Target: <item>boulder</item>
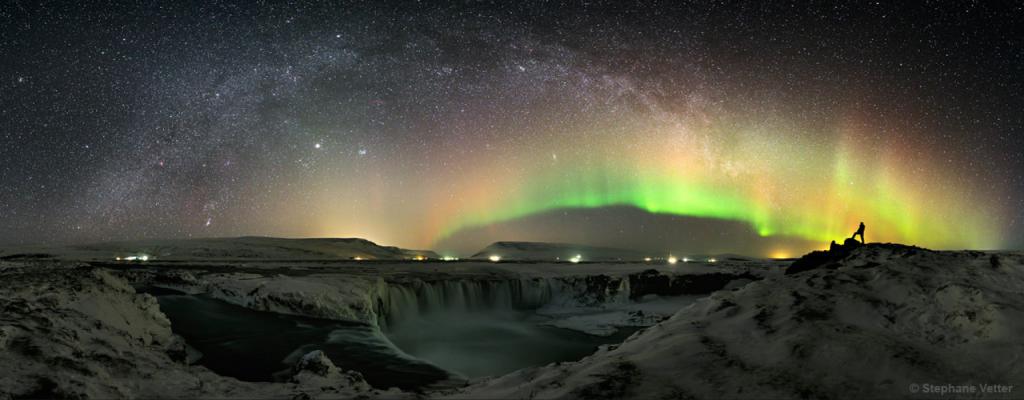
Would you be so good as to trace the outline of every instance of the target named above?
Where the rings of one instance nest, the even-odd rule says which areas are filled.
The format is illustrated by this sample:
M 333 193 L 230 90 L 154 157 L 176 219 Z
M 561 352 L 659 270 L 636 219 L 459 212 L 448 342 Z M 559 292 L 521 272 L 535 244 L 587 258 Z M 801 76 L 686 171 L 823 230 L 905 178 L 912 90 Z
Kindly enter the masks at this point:
M 336 373 L 340 372 L 339 368 L 335 366 L 331 360 L 319 349 L 303 355 L 293 368 L 293 375 L 298 375 L 304 372 L 307 372 L 317 376 L 326 377 Z
M 834 268 L 838 266 L 837 262 L 845 258 L 854 250 L 865 245 L 852 238 L 847 238 L 843 244 L 837 244 L 834 240 L 830 245 L 829 251 L 815 251 L 805 255 L 799 259 L 795 261 L 786 269 L 785 274 L 789 275 L 821 268 Z
M 305 386 L 316 387 L 325 387 L 344 388 L 358 392 L 364 392 L 372 389 L 359 372 L 355 371 L 343 371 L 338 367 L 320 350 L 316 350 L 303 355 L 293 368 L 291 381 Z

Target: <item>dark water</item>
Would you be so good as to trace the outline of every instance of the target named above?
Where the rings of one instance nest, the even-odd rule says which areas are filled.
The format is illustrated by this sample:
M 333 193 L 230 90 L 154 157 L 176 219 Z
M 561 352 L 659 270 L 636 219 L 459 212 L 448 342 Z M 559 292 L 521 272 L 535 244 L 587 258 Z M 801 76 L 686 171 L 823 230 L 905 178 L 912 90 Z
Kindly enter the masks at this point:
M 451 313 L 440 312 L 412 318 L 398 325 L 384 338 L 376 328 L 368 325 L 256 311 L 204 296 L 186 295 L 163 289 L 147 288 L 143 291 L 157 296 L 161 309 L 172 322 L 172 330 L 204 355 L 198 362 L 219 374 L 247 381 L 274 381 L 288 378 L 290 369 L 300 356 L 314 350 L 321 350 L 341 369 L 359 371 L 372 386 L 379 388 L 398 387 L 408 391 L 451 382 L 452 372 L 469 378 L 507 373 L 526 367 L 545 365 L 552 362 L 578 360 L 594 352 L 598 345 L 621 342 L 631 331 L 607 337 L 598 337 L 558 328 L 538 326 L 528 313 L 495 312 Z
M 447 380 L 451 374 L 430 364 L 404 357 L 368 325 L 286 315 L 256 311 L 203 296 L 160 293 L 149 289 L 145 290 L 156 295 L 162 311 L 172 321 L 172 330 L 185 338 L 187 343 L 204 354 L 198 363 L 219 374 L 247 381 L 273 381 L 289 378 L 288 372 L 300 356 L 312 350 L 322 350 L 340 369 L 360 371 L 369 384 L 379 388 L 397 387 L 407 390 L 419 388 Z
M 540 366 L 559 361 L 576 361 L 593 353 L 599 345 L 621 342 L 637 329 L 621 330 L 613 336 L 599 337 L 565 329 L 538 325 L 530 313 L 505 310 L 494 310 L 487 312 L 445 312 L 433 313 L 403 321 L 387 333 L 388 338 L 404 352 L 469 378 L 502 375 L 525 367 Z

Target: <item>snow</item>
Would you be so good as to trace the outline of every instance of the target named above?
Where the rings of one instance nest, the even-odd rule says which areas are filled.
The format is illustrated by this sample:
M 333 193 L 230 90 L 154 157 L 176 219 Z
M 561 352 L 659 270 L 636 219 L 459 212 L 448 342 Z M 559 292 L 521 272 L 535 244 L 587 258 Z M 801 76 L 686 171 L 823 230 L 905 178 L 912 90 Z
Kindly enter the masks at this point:
M 256 310 L 331 319 L 368 323 L 375 321 L 373 295 L 377 290 L 378 280 L 340 274 L 322 275 L 312 275 L 298 278 L 283 275 L 269 276 L 250 274 L 231 273 L 233 274 L 215 274 L 203 277 L 201 291 L 215 298 Z
M 868 245 L 835 262 L 835 269 L 814 269 L 792 275 L 781 274 L 781 263 L 766 261 L 648 265 L 643 263 L 533 264 L 472 262 L 351 265 L 291 269 L 288 263 L 269 263 L 265 266 L 177 269 L 165 266 L 112 270 L 81 263 L 32 258 L 0 261 L 0 364 L 19 366 L 0 375 L 0 392 L 16 396 L 168 398 L 195 397 L 242 398 L 289 397 L 304 393 L 313 397 L 409 398 L 416 394 L 369 389 L 357 374 L 333 369 L 331 360 L 307 354 L 326 374 L 299 367 L 290 382 L 254 383 L 218 376 L 201 366 L 188 365 L 188 352 L 151 296 L 136 294 L 128 281 L 172 287 L 213 296 L 253 309 L 378 324 L 388 317 L 446 307 L 479 308 L 536 304 L 541 322 L 602 335 L 620 326 L 646 326 L 621 344 L 605 346 L 581 361 L 540 366 L 473 382 L 466 388 L 427 393 L 430 397 L 475 398 L 911 398 L 910 385 L 1018 385 L 1005 394 L 985 394 L 990 398 L 1019 398 L 1024 382 L 1024 255 L 1018 253 L 938 252 L 895 245 Z M 703 290 L 723 289 L 710 294 L 684 293 L 690 284 Z M 662 295 L 669 288 L 684 296 Z
M 459 263 L 417 264 L 409 265 L 379 265 L 370 273 L 349 270 L 293 276 L 279 274 L 271 275 L 245 272 L 196 274 L 162 270 L 148 283 L 189 293 L 201 293 L 238 305 L 262 311 L 374 324 L 436 310 L 537 309 L 546 319 L 544 324 L 600 335 L 610 335 L 619 327 L 647 326 L 665 319 L 678 309 L 692 302 L 694 297 L 671 296 L 634 302 L 637 295 L 629 283 L 643 270 L 663 276 L 701 276 L 718 272 L 727 278 L 748 283 L 743 274 L 766 273 L 763 267 L 740 267 L 723 263 L 713 269 L 704 267 L 649 269 L 643 264 L 616 265 L 610 264 L 590 264 L 562 272 L 559 264 L 522 264 L 523 268 L 507 263 L 504 269 L 485 264 Z
M 4 369 L 0 376 L 0 397 L 57 398 L 286 398 L 303 394 L 308 395 L 347 398 L 361 395 L 376 398 L 412 398 L 412 394 L 372 389 L 355 374 L 336 370 L 334 374 L 346 379 L 311 379 L 301 374 L 289 383 L 264 383 L 244 382 L 216 375 L 204 367 L 187 365 L 183 341 L 172 334 L 169 323 L 152 296 L 136 293 L 127 282 L 102 269 L 51 263 L 45 266 L 33 263 L 0 270 L 0 302 L 4 310 L 0 317 L 0 365 L 17 367 Z
M 615 394 L 625 398 L 885 398 L 910 397 L 911 384 L 1019 384 L 1024 381 L 1024 361 L 1017 355 L 1024 351 L 1024 264 L 1024 258 L 1017 254 L 998 255 L 1000 267 L 992 267 L 991 254 L 976 252 L 934 252 L 897 246 L 872 245 L 857 250 L 834 270 L 815 270 L 791 276 L 773 275 L 735 290 L 719 291 L 674 314 L 670 319 L 633 335 L 619 346 L 605 349 L 579 362 L 541 367 L 481 382 L 450 396 L 457 398 L 543 398 L 582 397 L 594 393 Z
M 663 298 L 656 296 L 650 296 L 637 302 L 615 303 L 610 303 L 593 306 L 562 306 L 547 305 L 537 310 L 537 314 L 549 318 L 541 324 L 562 328 L 574 330 L 598 336 L 609 336 L 616 333 L 622 327 L 644 327 L 653 325 L 668 318 L 677 311 L 693 303 L 703 296 L 675 296 Z

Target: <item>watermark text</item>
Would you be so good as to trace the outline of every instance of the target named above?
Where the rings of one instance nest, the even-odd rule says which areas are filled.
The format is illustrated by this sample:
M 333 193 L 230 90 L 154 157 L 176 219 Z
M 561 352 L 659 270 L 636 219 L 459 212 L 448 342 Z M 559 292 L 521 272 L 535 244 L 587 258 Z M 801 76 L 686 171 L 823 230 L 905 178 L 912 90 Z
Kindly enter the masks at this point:
M 911 393 L 915 393 L 944 396 L 947 395 L 953 396 L 972 395 L 996 395 L 1013 393 L 1014 385 L 986 383 L 943 384 L 927 383 L 911 383 L 908 388 Z

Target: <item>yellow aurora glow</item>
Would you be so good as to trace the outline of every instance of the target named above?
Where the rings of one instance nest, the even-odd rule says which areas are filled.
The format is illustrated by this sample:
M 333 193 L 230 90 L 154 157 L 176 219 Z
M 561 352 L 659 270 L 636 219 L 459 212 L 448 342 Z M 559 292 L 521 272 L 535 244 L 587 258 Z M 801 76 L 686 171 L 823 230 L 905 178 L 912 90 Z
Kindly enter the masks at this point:
M 614 127 L 556 135 L 535 135 L 533 139 L 491 144 L 492 150 L 451 158 L 428 155 L 409 155 L 423 165 L 423 175 L 383 165 L 377 166 L 382 174 L 407 176 L 402 186 L 369 178 L 340 182 L 336 177 L 324 177 L 334 183 L 312 207 L 318 208 L 317 234 L 327 236 L 359 236 L 401 246 L 425 248 L 458 231 L 563 208 L 592 208 L 616 205 L 633 206 L 650 212 L 741 221 L 749 224 L 760 236 L 801 238 L 823 244 L 847 237 L 861 220 L 868 224 L 867 240 L 908 243 L 934 248 L 999 248 L 1006 240 L 998 222 L 1003 211 L 989 200 L 996 196 L 989 189 L 972 187 L 960 172 L 936 162 L 920 148 L 867 139 L 862 127 L 848 122 L 826 135 L 801 134 L 798 126 L 782 123 L 737 123 L 724 118 L 710 122 L 686 124 L 638 119 L 618 122 Z M 810 249 L 786 249 L 789 257 Z
M 991 248 L 1000 246 L 1001 234 L 995 208 L 983 206 L 985 198 L 972 194 L 972 189 L 956 183 L 955 171 L 942 171 L 898 148 L 876 148 L 856 143 L 847 131 L 838 142 L 824 148 L 794 141 L 787 142 L 751 131 L 729 151 L 710 152 L 704 144 L 681 137 L 664 137 L 627 148 L 593 147 L 589 152 L 559 161 L 575 167 L 552 168 L 544 165 L 516 173 L 482 188 L 460 192 L 461 210 L 444 212 L 437 220 L 456 221 L 442 228 L 442 236 L 466 227 L 506 220 L 557 208 L 631 205 L 651 212 L 746 221 L 762 236 L 783 235 L 825 242 L 845 237 L 861 221 L 867 222 L 872 241 L 893 241 L 940 248 Z

